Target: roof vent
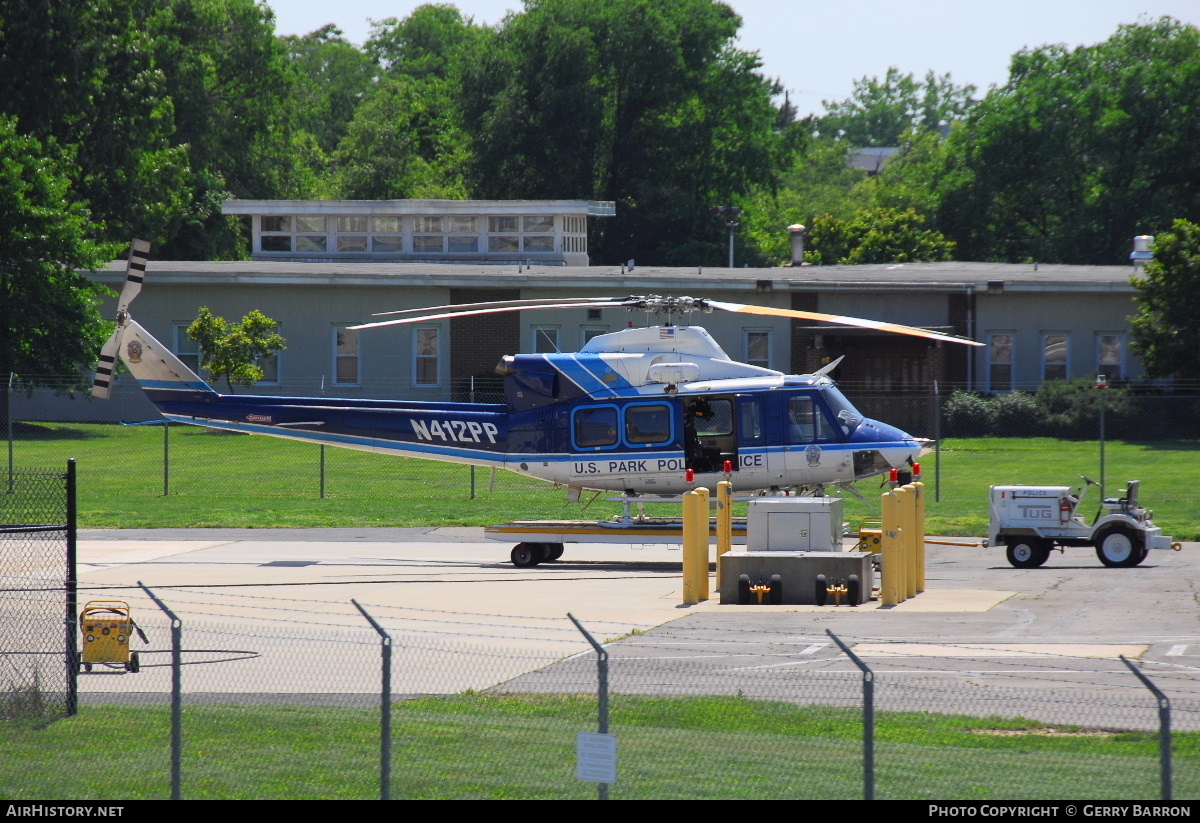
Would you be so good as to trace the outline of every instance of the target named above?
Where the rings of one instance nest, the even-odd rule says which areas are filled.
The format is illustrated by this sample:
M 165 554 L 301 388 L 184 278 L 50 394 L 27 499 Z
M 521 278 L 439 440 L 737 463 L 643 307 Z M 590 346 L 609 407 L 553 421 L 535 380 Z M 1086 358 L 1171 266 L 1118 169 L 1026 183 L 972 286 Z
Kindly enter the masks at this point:
M 1134 249 L 1130 256 L 1130 258 L 1133 263 L 1135 270 L 1139 269 L 1148 261 L 1153 259 L 1153 254 L 1150 247 L 1154 240 L 1154 236 L 1142 235 L 1134 237 Z

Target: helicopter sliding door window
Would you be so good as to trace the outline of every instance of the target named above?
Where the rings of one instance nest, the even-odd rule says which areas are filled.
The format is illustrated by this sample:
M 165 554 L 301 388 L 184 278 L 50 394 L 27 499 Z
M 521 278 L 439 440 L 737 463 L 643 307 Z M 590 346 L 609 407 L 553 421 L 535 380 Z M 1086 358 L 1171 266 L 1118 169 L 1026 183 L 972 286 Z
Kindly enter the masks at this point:
M 1068 378 L 1069 337 L 1066 333 L 1046 333 L 1043 337 L 1043 379 L 1047 381 L 1054 380 L 1064 380 Z
M 632 447 L 647 447 L 666 444 L 672 440 L 671 407 L 665 404 L 637 404 L 626 406 L 623 411 L 625 443 Z
M 1111 333 L 1101 333 L 1096 336 L 1096 373 L 1104 375 L 1110 385 L 1124 379 L 1125 375 L 1124 355 L 1125 351 L 1125 338 L 1123 334 Z
M 572 432 L 574 449 L 581 450 L 610 449 L 616 447 L 618 442 L 618 410 L 616 406 L 607 405 L 577 408 L 572 414 Z
M 771 330 L 753 329 L 747 329 L 743 331 L 744 339 L 744 362 L 751 365 L 770 368 L 771 338 Z
M 430 385 L 437 385 L 439 381 L 439 329 L 435 327 L 420 327 L 413 330 L 414 365 L 413 366 L 414 384 L 423 386 Z
M 360 366 L 359 335 L 358 331 L 345 328 L 333 328 L 334 346 L 334 384 L 355 385 L 360 384 Z
M 1010 332 L 989 334 L 988 355 L 989 359 L 988 378 L 988 391 L 993 392 L 1010 392 L 1013 388 L 1014 340 L 1014 335 Z

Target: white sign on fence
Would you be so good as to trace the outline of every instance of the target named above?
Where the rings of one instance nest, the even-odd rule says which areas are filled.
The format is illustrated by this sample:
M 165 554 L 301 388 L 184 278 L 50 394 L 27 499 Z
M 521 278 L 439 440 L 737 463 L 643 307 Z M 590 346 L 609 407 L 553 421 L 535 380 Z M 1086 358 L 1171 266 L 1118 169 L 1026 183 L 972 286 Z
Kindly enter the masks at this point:
M 580 732 L 577 736 L 577 779 L 597 783 L 616 783 L 617 752 L 617 739 L 615 735 L 609 734 Z

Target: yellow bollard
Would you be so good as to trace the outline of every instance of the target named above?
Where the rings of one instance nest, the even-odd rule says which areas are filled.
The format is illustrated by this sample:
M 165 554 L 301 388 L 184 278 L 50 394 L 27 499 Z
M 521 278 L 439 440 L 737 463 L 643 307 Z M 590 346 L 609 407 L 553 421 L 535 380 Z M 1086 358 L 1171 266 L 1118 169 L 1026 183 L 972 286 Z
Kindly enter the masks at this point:
M 912 484 L 916 491 L 915 499 L 916 517 L 917 571 L 916 591 L 920 593 L 925 591 L 926 579 L 926 559 L 925 554 L 926 548 L 925 541 L 926 537 L 925 526 L 925 501 L 924 484 L 920 481 L 916 481 Z
M 916 520 L 916 490 L 913 485 L 909 484 L 902 487 L 904 493 L 902 509 L 902 527 L 905 533 L 906 582 L 906 598 L 916 597 L 917 591 L 918 559 L 918 534 Z
M 732 546 L 732 527 L 733 517 L 732 494 L 733 484 L 729 481 L 720 481 L 717 486 L 717 519 L 716 538 L 717 542 L 716 575 L 716 584 L 718 589 L 723 588 L 722 565 L 722 555 L 730 551 Z
M 898 573 L 901 565 L 898 545 L 897 508 L 898 495 L 892 490 L 882 494 L 881 499 L 882 520 L 881 533 L 881 606 L 895 606 L 899 601 Z
M 696 588 L 696 576 L 694 568 L 697 561 L 695 549 L 696 541 L 696 531 L 701 525 L 697 516 L 695 506 L 698 496 L 695 491 L 688 491 L 683 495 L 682 568 L 683 596 L 682 601 L 685 606 L 698 604 L 699 600 L 698 592 Z
M 698 499 L 694 504 L 696 508 L 696 515 L 699 525 L 695 536 L 696 542 L 695 550 L 697 558 L 695 569 L 696 577 L 696 590 L 701 601 L 709 600 L 710 588 L 710 516 L 710 491 L 703 486 L 695 490 Z

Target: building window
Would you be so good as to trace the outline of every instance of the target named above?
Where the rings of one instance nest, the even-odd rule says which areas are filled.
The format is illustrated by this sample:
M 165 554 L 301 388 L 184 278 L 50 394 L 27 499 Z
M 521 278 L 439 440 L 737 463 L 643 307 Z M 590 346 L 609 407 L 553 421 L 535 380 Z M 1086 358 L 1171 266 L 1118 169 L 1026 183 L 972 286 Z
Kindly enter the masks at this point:
M 542 253 L 553 252 L 555 247 L 554 222 L 553 215 L 517 216 L 489 216 L 488 221 L 488 251 L 498 253 Z
M 1064 333 L 1048 333 L 1043 336 L 1043 380 L 1066 380 L 1069 375 L 1068 363 L 1069 349 L 1069 336 Z
M 260 218 L 260 235 L 259 240 L 260 250 L 266 252 L 326 252 L 328 245 L 328 231 L 325 215 L 265 215 Z
M 1104 375 L 1110 385 L 1125 379 L 1124 357 L 1125 353 L 1125 339 L 1123 334 L 1098 334 L 1096 342 L 1097 368 L 1095 373 Z
M 863 362 L 864 387 L 868 390 L 883 392 L 890 391 L 892 387 L 892 361 L 890 357 L 864 357 Z
M 989 339 L 988 355 L 989 359 L 988 378 L 988 390 L 992 392 L 1010 392 L 1013 388 L 1014 340 L 1014 335 L 1010 332 L 990 334 Z
M 744 330 L 744 362 L 751 365 L 770 368 L 770 330 Z
M 334 384 L 352 385 L 360 383 L 360 360 L 359 337 L 358 331 L 346 328 L 334 328 Z
M 439 381 L 439 329 L 435 327 L 420 327 L 414 329 L 413 347 L 414 353 L 414 365 L 413 372 L 415 385 L 437 385 Z
M 581 348 L 594 338 L 610 332 L 607 326 L 585 326 L 580 328 L 581 336 L 580 342 Z
M 190 338 L 187 333 L 190 324 L 175 324 L 173 328 L 174 343 L 173 352 L 181 362 L 195 373 L 200 372 L 198 342 Z
M 555 353 L 559 352 L 558 339 L 558 335 L 559 331 L 558 327 L 546 326 L 534 326 L 532 329 L 532 347 L 533 353 L 538 354 Z

